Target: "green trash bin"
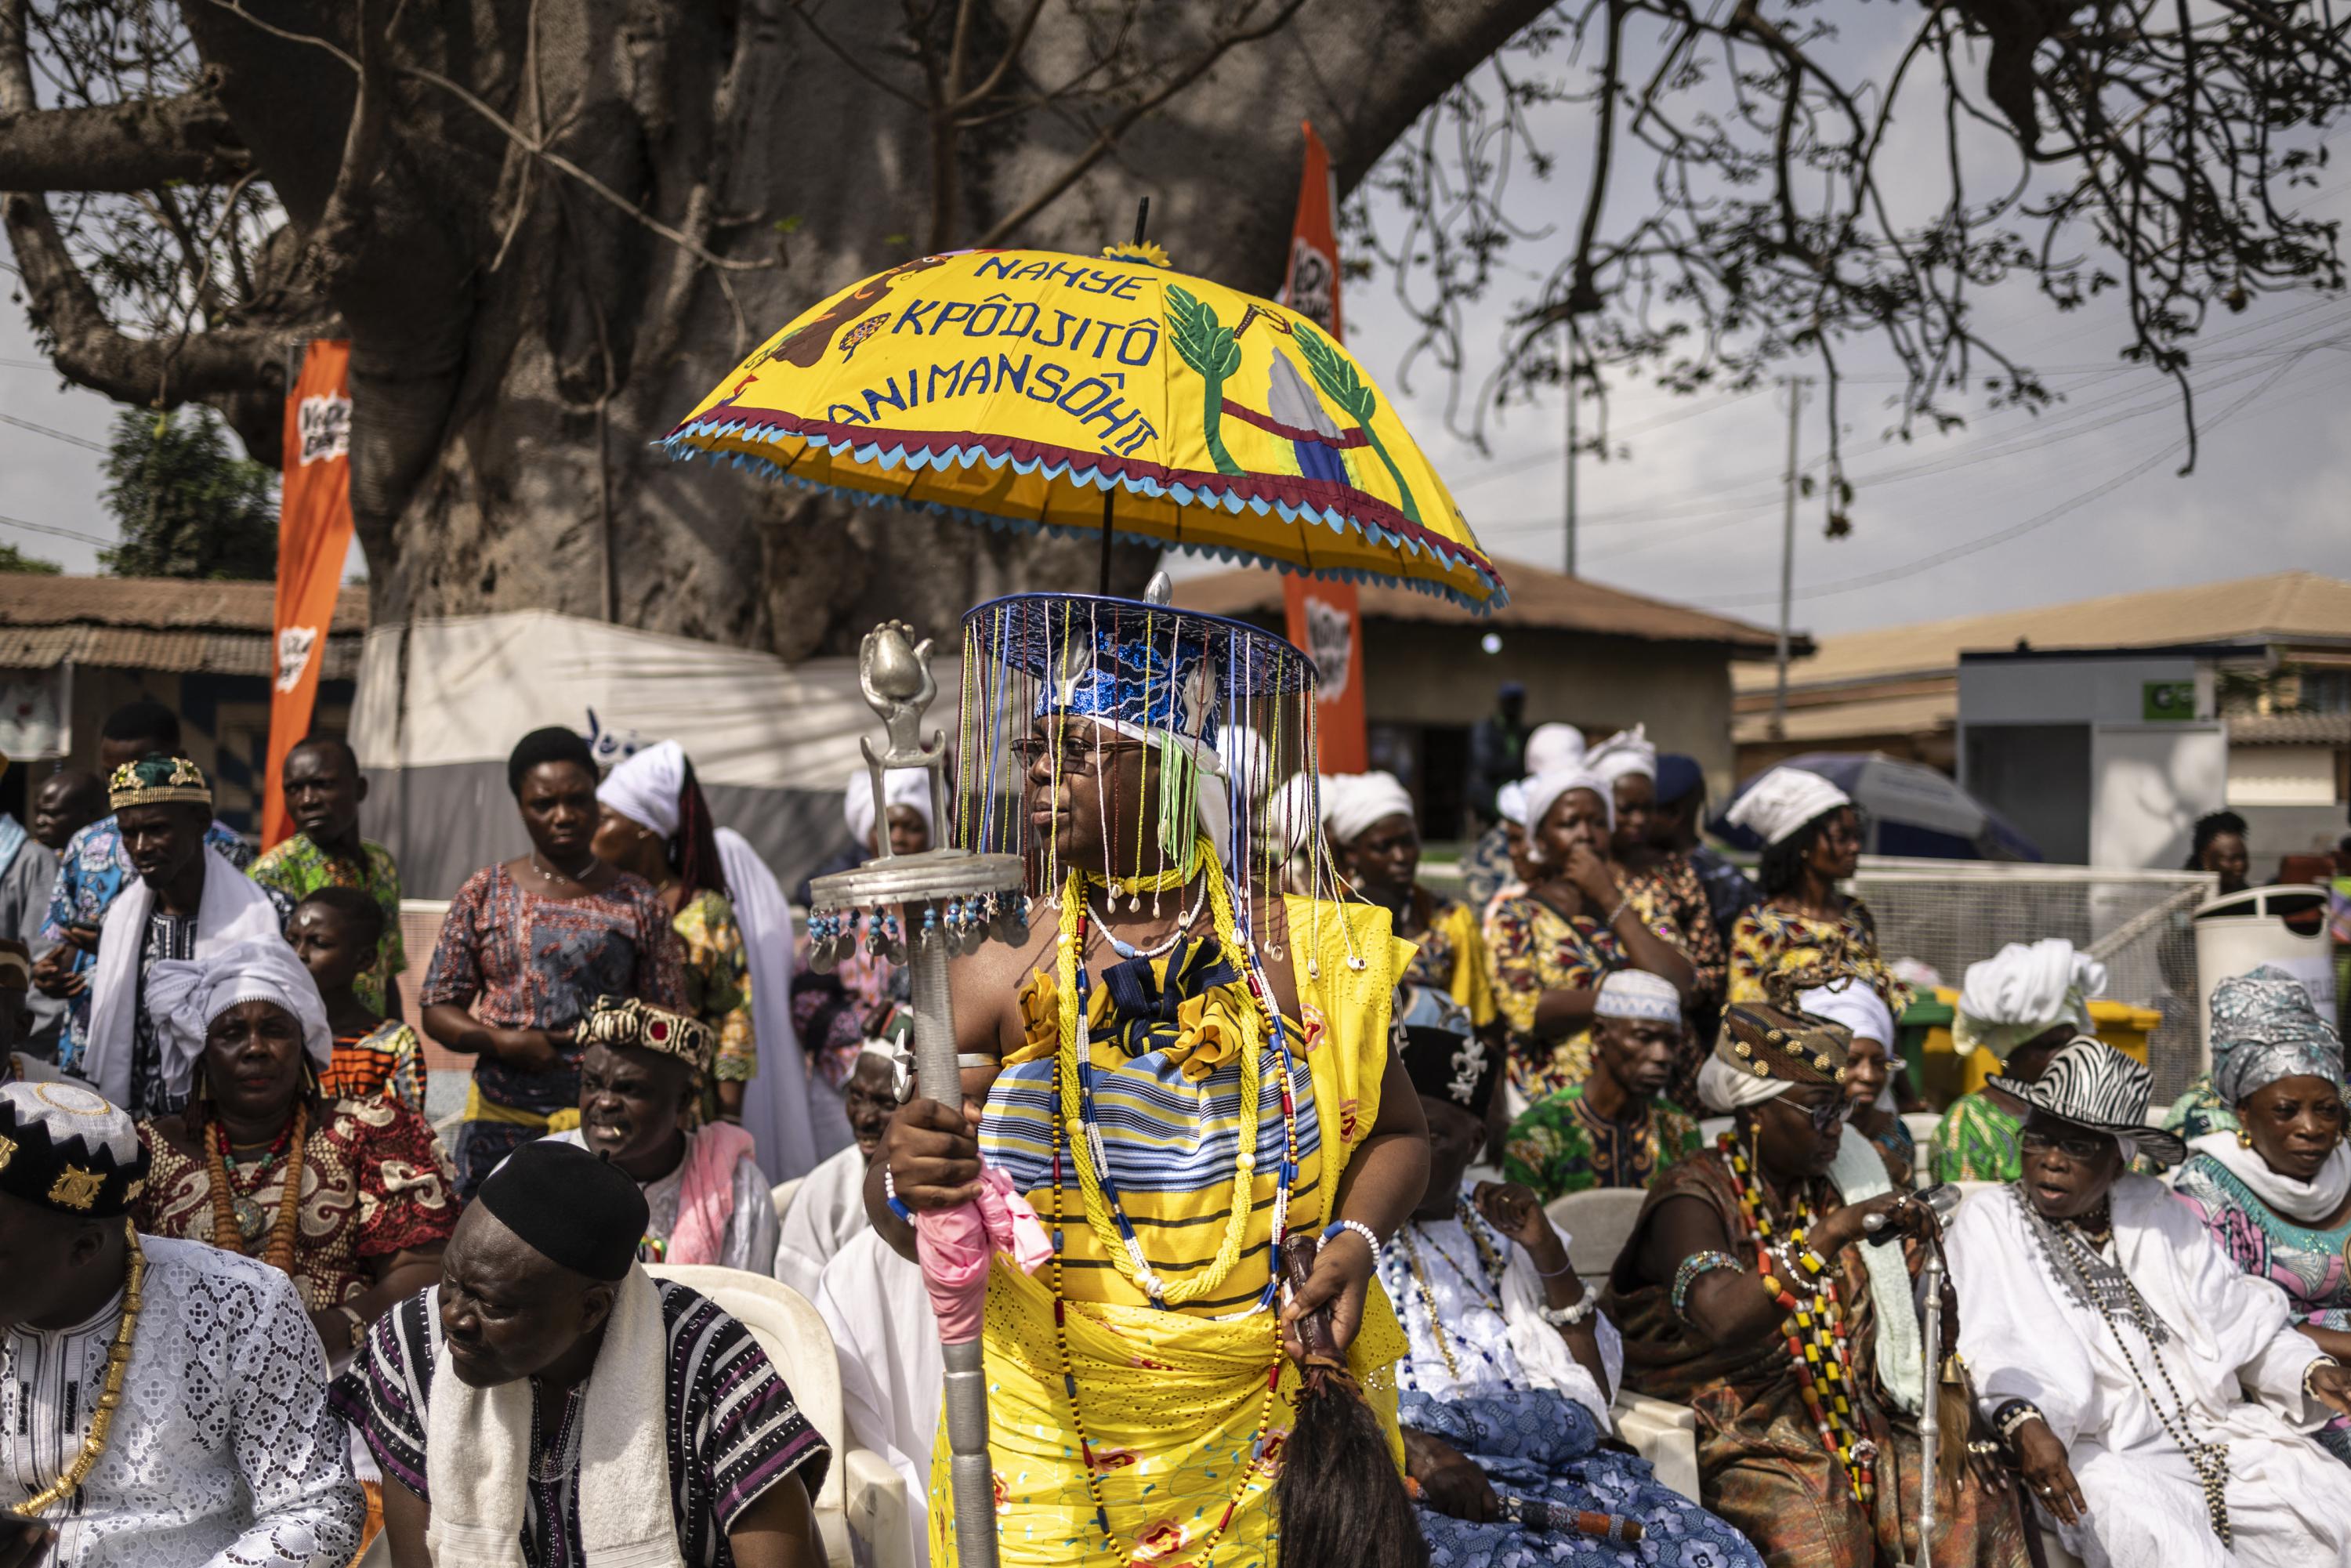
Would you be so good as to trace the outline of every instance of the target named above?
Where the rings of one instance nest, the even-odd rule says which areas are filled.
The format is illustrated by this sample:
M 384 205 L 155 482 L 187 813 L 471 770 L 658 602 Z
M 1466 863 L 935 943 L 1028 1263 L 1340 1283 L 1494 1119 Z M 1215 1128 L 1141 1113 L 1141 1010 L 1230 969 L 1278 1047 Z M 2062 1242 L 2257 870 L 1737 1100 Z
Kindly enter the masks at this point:
M 1907 1066 L 1910 1082 L 1924 1100 L 1937 1107 L 1947 1106 L 1959 1093 L 1959 1058 L 1948 1049 L 1930 1054 L 1926 1048 L 1928 1036 L 1939 1030 L 1948 1039 L 1954 1020 L 1955 1008 L 1930 991 L 1922 992 L 1903 1013 L 1896 1026 L 1899 1051 Z M 1928 1071 L 1930 1061 L 1936 1071 L 1931 1077 Z

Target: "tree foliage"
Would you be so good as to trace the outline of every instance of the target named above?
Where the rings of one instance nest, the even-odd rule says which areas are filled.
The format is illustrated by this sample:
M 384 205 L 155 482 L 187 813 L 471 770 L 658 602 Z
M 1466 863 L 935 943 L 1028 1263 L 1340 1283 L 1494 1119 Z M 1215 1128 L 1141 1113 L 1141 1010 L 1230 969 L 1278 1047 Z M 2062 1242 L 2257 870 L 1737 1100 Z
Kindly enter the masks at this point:
M 118 415 L 101 470 L 107 479 L 101 499 L 120 528 L 121 543 L 99 551 L 100 565 L 112 575 L 198 580 L 269 580 L 276 574 L 277 538 L 276 481 L 272 471 L 233 452 L 221 418 L 200 406 L 164 415 L 126 410 Z
M 10 543 L 0 543 L 0 573 L 36 575 L 59 575 L 63 570 L 60 564 L 45 559 L 27 555 L 18 547 Z

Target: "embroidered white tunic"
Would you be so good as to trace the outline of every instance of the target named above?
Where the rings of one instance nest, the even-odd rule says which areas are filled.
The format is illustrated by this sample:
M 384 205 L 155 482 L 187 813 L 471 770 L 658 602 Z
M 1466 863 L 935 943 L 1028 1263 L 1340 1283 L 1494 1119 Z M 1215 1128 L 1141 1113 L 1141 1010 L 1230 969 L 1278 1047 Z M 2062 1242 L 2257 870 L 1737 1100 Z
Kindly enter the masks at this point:
M 350 1470 L 345 1427 L 327 1409 L 328 1361 L 290 1280 L 261 1262 L 197 1243 L 141 1237 L 148 1267 L 122 1396 L 107 1449 L 78 1494 L 44 1516 L 59 1532 L 54 1561 L 57 1568 L 339 1568 L 357 1552 L 366 1505 Z M 0 1501 L 12 1505 L 44 1490 L 73 1461 L 86 1436 L 123 1304 L 120 1292 L 89 1322 L 58 1331 L 8 1330 L 0 1363 Z
M 1947 1249 L 1960 1299 L 1960 1351 L 1972 1371 L 1985 1414 L 2018 1397 L 2035 1404 L 2060 1441 L 2090 1511 L 2079 1526 L 2055 1528 L 2066 1546 L 2092 1568 L 2283 1568 L 2351 1563 L 2351 1489 L 2340 1464 L 2306 1435 L 2325 1412 L 2302 1397 L 2300 1383 L 2318 1347 L 2290 1326 L 2287 1299 L 2274 1284 L 2239 1272 L 2194 1215 L 2151 1177 L 2124 1176 L 2112 1189 L 2113 1239 L 2105 1256 L 2125 1272 L 2168 1333 L 2159 1349 L 2120 1312 L 2120 1336 L 2059 1280 L 2013 1186 L 1970 1197 L 1948 1235 Z M 2228 1444 L 2225 1497 L 2235 1548 L 2225 1551 L 2209 1524 L 2199 1479 L 2139 1379 L 2173 1416 L 2173 1388 L 2187 1405 L 2190 1438 Z

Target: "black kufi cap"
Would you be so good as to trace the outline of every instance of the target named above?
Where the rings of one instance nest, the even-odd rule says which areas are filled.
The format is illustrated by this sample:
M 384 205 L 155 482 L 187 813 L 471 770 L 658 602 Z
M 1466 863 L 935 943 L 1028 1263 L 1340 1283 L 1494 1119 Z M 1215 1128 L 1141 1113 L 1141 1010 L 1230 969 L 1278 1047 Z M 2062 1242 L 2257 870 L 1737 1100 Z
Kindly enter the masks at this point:
M 556 1263 L 592 1280 L 610 1281 L 621 1280 L 634 1262 L 650 1216 L 639 1184 L 615 1166 L 577 1145 L 556 1140 L 524 1143 L 483 1183 L 475 1200 L 530 1247 Z
M 0 1190 L 56 1212 L 80 1218 L 103 1219 L 122 1216 L 143 1189 L 151 1157 L 130 1116 L 86 1085 L 61 1081 L 0 1085 Z

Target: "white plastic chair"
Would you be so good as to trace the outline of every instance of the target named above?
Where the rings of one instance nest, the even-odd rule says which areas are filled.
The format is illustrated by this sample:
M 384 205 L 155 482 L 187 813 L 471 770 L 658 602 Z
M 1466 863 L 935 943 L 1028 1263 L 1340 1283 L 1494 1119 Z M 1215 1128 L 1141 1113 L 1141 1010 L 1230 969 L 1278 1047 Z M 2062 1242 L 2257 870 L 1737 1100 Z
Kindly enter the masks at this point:
M 1569 1238 L 1570 1260 L 1589 1290 L 1602 1289 L 1637 1219 L 1646 1195 L 1642 1189 L 1604 1188 L 1561 1196 L 1545 1207 L 1548 1216 Z M 1613 1406 L 1619 1437 L 1652 1465 L 1659 1483 L 1695 1502 L 1700 1500 L 1693 1413 L 1687 1407 L 1619 1388 Z
M 1735 1124 L 1735 1118 L 1730 1116 L 1711 1116 L 1701 1119 L 1697 1125 L 1703 1144 L 1710 1148 L 1723 1133 L 1731 1131 Z
M 845 1424 L 836 1351 L 821 1318 L 802 1294 L 766 1276 L 714 1265 L 646 1265 L 649 1275 L 686 1285 L 705 1295 L 746 1326 L 777 1366 L 801 1412 L 832 1449 L 833 1458 L 822 1485 L 810 1500 L 828 1565 L 850 1568 L 853 1562 L 851 1537 L 856 1536 L 872 1568 L 909 1568 L 911 1532 L 904 1480 L 878 1454 L 845 1447 Z
M 805 1178 L 795 1177 L 775 1185 L 771 1190 L 771 1202 L 779 1224 L 785 1218 Z

